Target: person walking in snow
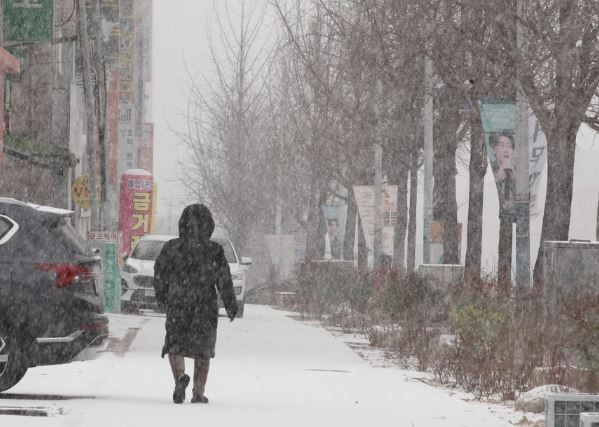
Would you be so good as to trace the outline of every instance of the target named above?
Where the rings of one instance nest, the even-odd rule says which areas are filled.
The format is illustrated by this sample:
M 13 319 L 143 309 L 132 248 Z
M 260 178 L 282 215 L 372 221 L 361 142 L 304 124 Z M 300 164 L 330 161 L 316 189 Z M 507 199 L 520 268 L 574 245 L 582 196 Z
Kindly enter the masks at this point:
M 154 269 L 154 286 L 158 303 L 166 309 L 166 335 L 161 357 L 168 356 L 175 382 L 173 402 L 180 404 L 185 400 L 185 391 L 191 379 L 185 373 L 185 357 L 194 359 L 193 395 L 191 403 L 209 403 L 204 393 L 211 358 L 215 357 L 218 317 L 217 289 L 221 296 L 229 319 L 233 322 L 237 313 L 237 304 L 228 263 L 221 246 L 210 240 L 215 224 L 209 209 L 201 204 L 192 204 L 185 208 L 179 221 L 179 238 L 166 242 L 156 261 Z

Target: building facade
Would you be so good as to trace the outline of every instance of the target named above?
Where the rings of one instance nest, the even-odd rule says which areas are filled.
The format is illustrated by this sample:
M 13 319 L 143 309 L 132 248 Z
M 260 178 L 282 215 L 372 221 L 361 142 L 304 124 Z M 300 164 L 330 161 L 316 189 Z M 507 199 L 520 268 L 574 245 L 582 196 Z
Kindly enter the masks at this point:
M 90 174 L 87 147 L 86 107 L 83 85 L 83 60 L 77 16 L 76 2 L 72 0 L 2 0 L 2 46 L 21 61 L 21 72 L 8 80 L 4 108 L 7 136 L 4 148 L 8 165 L 23 161 L 30 170 L 24 176 L 22 167 L 3 167 L 0 183 L 0 196 L 8 196 L 75 210 L 75 223 L 83 236 L 91 230 L 89 205 L 80 194 L 81 188 L 72 185 Z M 151 105 L 152 68 L 151 63 L 152 37 L 152 0 L 86 0 L 87 25 L 92 41 L 99 32 L 101 44 L 92 42 L 92 60 L 103 57 L 106 89 L 106 116 L 103 146 L 96 149 L 95 169 L 96 181 L 105 185 L 97 191 L 100 210 L 99 228 L 110 231 L 119 230 L 119 177 L 128 169 L 140 168 L 153 172 L 153 131 Z M 47 178 L 42 182 L 26 178 L 39 173 Z M 98 75 L 93 75 L 93 81 L 97 97 Z

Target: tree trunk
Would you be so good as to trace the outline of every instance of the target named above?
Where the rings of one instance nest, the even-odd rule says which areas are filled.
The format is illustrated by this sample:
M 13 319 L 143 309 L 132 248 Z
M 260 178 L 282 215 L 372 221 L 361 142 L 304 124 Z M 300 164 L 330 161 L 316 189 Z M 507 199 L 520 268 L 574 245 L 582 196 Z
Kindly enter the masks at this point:
M 447 187 L 448 192 L 447 197 L 447 209 L 443 221 L 444 225 L 443 246 L 443 258 L 444 264 L 460 264 L 459 249 L 459 241 L 457 215 L 457 207 L 455 181 L 455 176 L 452 179 L 452 184 Z
M 511 281 L 512 259 L 512 243 L 513 229 L 512 216 L 510 212 L 500 214 L 500 228 L 498 252 L 498 284 L 499 292 L 504 296 L 509 296 L 511 292 Z
M 455 157 L 457 146 L 457 133 L 460 120 L 458 106 L 458 99 L 455 92 L 448 89 L 440 99 L 438 108 L 440 117 L 435 126 L 434 157 L 434 164 L 433 171 L 435 183 L 434 190 L 434 219 L 442 222 L 444 227 L 443 240 L 443 251 L 442 264 L 459 264 L 458 255 L 457 214 L 456 188 L 455 177 L 457 173 Z
M 416 241 L 416 218 L 417 212 L 416 208 L 417 200 L 418 157 L 418 152 L 416 151 L 411 155 L 410 176 L 410 188 L 409 211 L 408 238 L 407 251 L 407 268 L 409 272 L 415 271 L 416 265 L 415 261 Z
M 306 225 L 306 260 L 311 261 L 319 259 L 319 245 L 318 241 L 319 237 L 318 231 L 319 227 L 319 212 L 321 208 L 319 204 L 319 197 L 313 190 L 310 200 L 310 205 Z
M 368 270 L 368 250 L 362 226 L 362 221 L 358 216 L 358 266 L 359 270 L 364 271 Z
M 357 205 L 352 185 L 349 187 L 348 194 L 348 201 L 347 216 L 344 237 L 343 260 L 354 260 L 354 252 L 355 238 L 357 213 Z
M 568 240 L 573 186 L 573 173 L 576 145 L 576 136 L 580 123 L 577 119 L 574 123 L 565 123 L 561 120 L 557 119 L 552 131 L 547 136 L 547 148 L 548 152 L 547 165 L 547 191 L 541 236 L 541 242 L 534 270 L 533 285 L 537 293 L 541 293 L 543 289 L 543 273 L 542 269 L 543 251 L 543 242 L 549 240 Z
M 486 173 L 487 165 L 486 152 L 483 137 L 483 130 L 479 111 L 474 111 L 471 116 L 470 121 L 471 136 L 470 149 L 469 174 L 469 201 L 467 231 L 467 247 L 465 261 L 465 271 L 464 280 L 466 285 L 472 284 L 479 280 L 481 272 L 482 225 L 482 215 L 484 195 L 484 177 Z
M 393 267 L 403 269 L 405 264 L 405 248 L 406 228 L 408 220 L 407 187 L 408 189 L 408 175 L 409 171 L 408 166 L 400 163 L 397 178 L 398 191 L 397 196 L 397 221 L 394 232 Z
M 325 241 L 327 232 L 326 220 L 322 206 L 325 201 L 324 191 L 321 196 L 318 200 L 318 210 L 317 237 L 317 242 L 316 240 L 317 247 L 318 259 L 324 259 L 325 255 L 326 247 Z

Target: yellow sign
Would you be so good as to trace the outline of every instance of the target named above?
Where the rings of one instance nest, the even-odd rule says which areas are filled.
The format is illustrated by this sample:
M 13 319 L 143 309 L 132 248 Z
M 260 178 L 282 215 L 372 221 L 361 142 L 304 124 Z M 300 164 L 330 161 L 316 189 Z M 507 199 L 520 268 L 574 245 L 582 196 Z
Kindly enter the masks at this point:
M 76 204 L 85 209 L 91 209 L 91 197 L 89 177 L 88 175 L 83 175 L 78 178 L 74 181 L 72 185 L 72 197 Z

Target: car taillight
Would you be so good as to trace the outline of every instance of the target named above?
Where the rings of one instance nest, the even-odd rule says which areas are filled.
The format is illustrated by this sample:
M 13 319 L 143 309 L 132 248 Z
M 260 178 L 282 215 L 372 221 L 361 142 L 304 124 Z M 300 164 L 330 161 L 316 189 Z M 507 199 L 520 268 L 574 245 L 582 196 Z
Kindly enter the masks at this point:
M 92 275 L 92 271 L 84 266 L 72 264 L 54 263 L 39 263 L 35 267 L 40 270 L 54 272 L 56 275 L 56 282 L 55 284 L 57 288 L 65 288 L 70 286 L 77 280 L 83 277 L 88 277 Z
M 84 323 L 81 325 L 83 329 L 90 331 L 96 331 L 104 329 L 107 327 L 105 322 L 100 322 L 98 323 Z

